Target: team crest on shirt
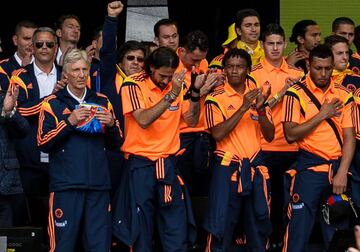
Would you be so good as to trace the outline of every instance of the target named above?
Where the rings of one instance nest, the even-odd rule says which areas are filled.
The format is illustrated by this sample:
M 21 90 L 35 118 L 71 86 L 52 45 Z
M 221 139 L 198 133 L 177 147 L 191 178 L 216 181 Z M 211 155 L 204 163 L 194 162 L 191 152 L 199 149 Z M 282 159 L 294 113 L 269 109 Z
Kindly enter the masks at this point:
M 258 115 L 251 113 L 250 114 L 250 118 L 255 121 L 258 121 Z
M 300 198 L 299 194 L 295 193 L 292 195 L 292 202 L 294 203 L 298 203 L 300 199 Z
M 357 88 L 356 87 L 354 84 L 350 83 L 346 85 L 347 90 L 348 88 L 353 94 L 355 92 Z
M 168 108 L 169 109 L 167 110 L 174 111 L 178 110 L 180 106 L 179 107 L 179 103 L 178 103 L 175 105 L 171 104 Z
M 63 213 L 62 209 L 58 208 L 54 211 L 54 213 L 56 218 L 60 219 L 63 215 Z
M 351 69 L 355 74 L 359 75 L 360 73 L 360 71 L 358 67 L 354 67 Z

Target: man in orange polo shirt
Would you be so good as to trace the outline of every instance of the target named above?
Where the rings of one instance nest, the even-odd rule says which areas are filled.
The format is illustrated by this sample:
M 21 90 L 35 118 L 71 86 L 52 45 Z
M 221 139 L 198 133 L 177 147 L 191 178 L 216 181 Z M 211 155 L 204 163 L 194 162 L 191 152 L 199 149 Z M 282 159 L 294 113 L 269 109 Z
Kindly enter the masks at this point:
M 359 209 L 360 205 L 360 89 L 358 89 L 354 94 L 354 100 L 356 105 L 355 107 L 354 114 L 354 118 L 356 137 L 356 148 L 352 163 L 352 167 L 351 172 L 352 172 L 351 181 L 352 199 Z
M 251 69 L 251 57 L 245 50 L 236 48 L 228 50 L 223 59 L 224 71 L 228 81 L 223 85 L 207 96 L 205 104 L 206 124 L 217 144 L 214 159 L 212 163 L 212 177 L 209 198 L 209 205 L 204 227 L 209 233 L 207 251 L 228 251 L 233 235 L 234 229 L 240 219 L 241 208 L 244 214 L 241 218 L 244 223 L 248 251 L 266 251 L 267 239 L 271 232 L 270 213 L 270 197 L 267 187 L 269 176 L 262 160 L 260 149 L 260 131 L 268 142 L 274 138 L 274 126 L 271 120 L 270 108 L 263 105 L 269 95 L 270 90 L 263 96 L 261 89 L 257 87 L 254 79 L 248 75 Z
M 197 75 L 203 73 L 207 73 L 208 69 L 208 64 L 206 57 L 208 50 L 208 37 L 200 30 L 188 33 L 185 37 L 177 51 L 180 61 L 179 65 L 176 72 L 180 72 L 185 70 L 184 85 L 184 94 L 188 92 L 199 92 L 200 96 L 200 114 L 198 123 L 195 127 L 191 127 L 182 119 L 180 123 L 180 137 L 181 145 L 177 164 L 181 173 L 187 183 L 189 190 L 191 196 L 207 196 L 210 173 L 209 166 L 210 155 L 213 150 L 213 146 L 211 136 L 204 130 L 204 103 L 205 97 L 217 83 L 216 74 L 212 73 L 207 74 L 206 80 L 203 86 L 200 90 L 194 90 L 192 83 Z M 182 106 L 182 110 L 187 111 L 192 103 L 186 94 Z
M 325 190 L 331 185 L 333 194 L 341 194 L 346 191 L 347 179 L 347 173 L 354 153 L 355 145 L 354 127 L 352 122 L 353 100 L 352 94 L 344 87 L 331 81 L 331 74 L 333 70 L 334 59 L 332 51 L 326 45 L 319 45 L 310 52 L 309 59 L 309 73 L 301 82 L 289 88 L 284 97 L 282 115 L 285 137 L 290 142 L 297 142 L 300 148 L 295 169 L 297 173 L 293 178 L 291 192 L 292 197 L 288 209 L 289 222 L 285 234 L 283 251 L 305 251 L 307 246 L 317 211 L 320 205 L 322 196 Z M 336 228 L 346 228 L 346 220 L 335 225 L 327 225 L 321 217 L 322 230 L 325 245 L 327 248 Z
M 284 207 L 284 193 L 283 182 L 285 173 L 295 161 L 298 148 L 296 143 L 290 144 L 285 140 L 281 119 L 281 104 L 282 98 L 289 86 L 300 79 L 304 73 L 300 70 L 292 66 L 288 65 L 283 56 L 283 53 L 286 47 L 286 42 L 284 30 L 277 24 L 273 23 L 267 25 L 263 35 L 263 45 L 265 53 L 265 58 L 261 59 L 257 65 L 253 66 L 251 74 L 262 88 L 267 89 L 271 87 L 271 97 L 268 102 L 272 110 L 273 121 L 275 126 L 275 135 L 272 142 L 267 142 L 262 135 L 261 140 L 261 145 L 264 155 L 264 159 L 269 169 L 272 195 L 271 208 L 271 218 L 273 226 L 273 233 L 271 239 L 271 247 L 281 247 L 281 243 L 283 239 L 285 228 L 283 223 L 285 211 L 281 211 Z
M 154 218 L 157 225 L 163 251 L 186 251 L 188 234 L 191 230 L 187 226 L 188 220 L 195 224 L 191 218 L 191 211 L 184 200 L 183 184 L 176 172 L 174 155 L 180 148 L 179 127 L 181 117 L 190 126 L 194 126 L 198 123 L 199 109 L 199 94 L 193 91 L 190 95 L 190 102 L 188 111 L 182 111 L 182 83 L 185 77 L 185 71 L 174 73 L 180 61 L 174 50 L 166 47 L 160 47 L 150 55 L 145 66 L 145 71 L 126 78 L 121 88 L 125 128 L 125 139 L 122 150 L 127 158 L 124 178 L 119 188 L 114 207 L 114 223 L 113 227 L 115 236 L 127 245 L 132 246 L 132 251 L 151 251 L 154 225 Z M 204 78 L 203 75 L 195 81 L 194 88 L 200 89 Z

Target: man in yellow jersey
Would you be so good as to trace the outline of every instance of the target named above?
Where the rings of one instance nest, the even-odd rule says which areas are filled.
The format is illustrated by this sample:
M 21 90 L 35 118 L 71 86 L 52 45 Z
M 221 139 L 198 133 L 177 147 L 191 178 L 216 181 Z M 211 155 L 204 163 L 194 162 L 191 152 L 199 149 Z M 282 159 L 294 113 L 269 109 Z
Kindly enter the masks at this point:
M 271 87 L 271 94 L 268 102 L 272 110 L 273 121 L 275 126 L 275 135 L 272 142 L 268 142 L 262 136 L 261 141 L 261 145 L 264 155 L 264 159 L 269 169 L 272 195 L 271 208 L 271 218 L 274 229 L 271 239 L 273 249 L 280 248 L 282 242 L 285 229 L 284 220 L 285 215 L 284 202 L 284 193 L 283 182 L 285 172 L 290 169 L 295 160 L 298 148 L 296 143 L 290 144 L 285 140 L 281 120 L 282 98 L 289 86 L 300 79 L 304 73 L 300 70 L 290 65 L 288 65 L 283 56 L 284 51 L 286 47 L 286 42 L 284 30 L 277 24 L 272 23 L 268 25 L 263 33 L 263 43 L 265 54 L 265 58 L 261 59 L 257 65 L 253 66 L 251 74 L 255 79 L 259 86 L 266 90 Z
M 205 103 L 206 125 L 216 142 L 216 149 L 214 159 L 212 163 L 212 175 L 209 199 L 209 205 L 204 226 L 209 233 L 207 251 L 228 251 L 232 240 L 235 227 L 239 221 L 243 221 L 245 230 L 248 251 L 266 251 L 267 239 L 271 232 L 270 211 L 270 197 L 268 189 L 268 181 L 269 177 L 267 169 L 262 159 L 260 140 L 261 132 L 267 141 L 271 141 L 274 136 L 274 126 L 271 120 L 271 112 L 268 106 L 263 105 L 270 93 L 270 89 L 263 95 L 261 89 L 257 87 L 254 79 L 248 75 L 251 69 L 251 57 L 245 50 L 235 48 L 228 51 L 223 58 L 224 70 L 227 80 L 224 85 L 219 87 L 213 92 L 207 96 Z M 243 215 L 239 216 L 241 211 Z
M 260 60 L 260 59 L 264 57 L 264 51 L 261 44 L 259 40 L 260 34 L 260 17 L 257 11 L 253 9 L 242 9 L 237 12 L 236 16 L 236 20 L 235 24 L 236 32 L 240 38 L 237 44 L 237 48 L 243 49 L 249 53 L 251 57 L 253 65 L 257 64 Z

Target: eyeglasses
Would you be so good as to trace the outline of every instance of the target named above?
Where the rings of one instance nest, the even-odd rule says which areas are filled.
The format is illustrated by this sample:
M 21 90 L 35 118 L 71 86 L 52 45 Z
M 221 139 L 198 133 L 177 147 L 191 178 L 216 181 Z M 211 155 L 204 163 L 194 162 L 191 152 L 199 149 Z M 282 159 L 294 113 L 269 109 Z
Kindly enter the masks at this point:
M 136 57 L 137 61 L 141 63 L 142 62 L 144 62 L 144 57 L 139 57 L 132 55 L 128 55 L 127 57 L 126 55 L 126 59 L 129 61 L 131 61 L 135 60 Z
M 39 42 L 35 42 L 35 47 L 39 49 L 43 47 L 44 43 L 45 43 L 47 48 L 51 49 L 55 46 L 55 42 Z

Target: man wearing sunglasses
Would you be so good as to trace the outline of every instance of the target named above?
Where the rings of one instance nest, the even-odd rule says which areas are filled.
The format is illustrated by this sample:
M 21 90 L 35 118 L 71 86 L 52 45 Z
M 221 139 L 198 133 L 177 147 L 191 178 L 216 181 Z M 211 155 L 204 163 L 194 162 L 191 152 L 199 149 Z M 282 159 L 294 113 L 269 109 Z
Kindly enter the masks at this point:
M 139 41 L 127 41 L 118 48 L 116 48 L 116 44 L 118 16 L 122 11 L 124 6 L 120 1 L 113 1 L 108 4 L 107 9 L 108 14 L 105 18 L 103 28 L 103 45 L 100 51 L 100 61 L 101 91 L 108 96 L 114 107 L 116 117 L 120 119 L 122 116 L 120 96 L 120 88 L 124 79 L 128 76 L 142 71 L 144 66 L 145 48 Z
M 32 42 L 34 54 L 34 62 L 14 72 L 11 78 L 11 85 L 15 84 L 19 86 L 18 107 L 19 112 L 28 120 L 31 129 L 27 137 L 18 142 L 17 147 L 17 153 L 20 163 L 21 169 L 20 171 L 25 194 L 26 194 L 31 220 L 31 225 L 46 227 L 47 222 L 48 206 L 48 154 L 39 151 L 36 142 L 39 112 L 43 101 L 47 96 L 64 87 L 66 80 L 61 80 L 61 75 L 60 71 L 54 64 L 57 47 L 57 38 L 55 33 L 50 27 L 40 27 L 33 33 Z

